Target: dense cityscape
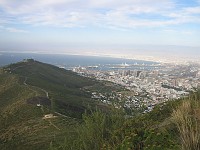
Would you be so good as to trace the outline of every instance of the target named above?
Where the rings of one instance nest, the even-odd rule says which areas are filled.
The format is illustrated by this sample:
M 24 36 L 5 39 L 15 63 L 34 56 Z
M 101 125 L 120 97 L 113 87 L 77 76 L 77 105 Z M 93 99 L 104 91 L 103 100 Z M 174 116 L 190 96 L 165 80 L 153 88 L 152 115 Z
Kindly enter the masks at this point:
M 99 66 L 75 67 L 74 66 L 73 71 L 81 75 L 99 80 L 109 81 L 122 86 L 126 88 L 128 92 L 124 95 L 120 92 L 114 92 L 109 94 L 94 92 L 92 98 L 100 100 L 105 103 L 110 104 L 114 102 L 123 102 L 123 107 L 130 108 L 138 108 L 145 107 L 145 111 L 150 111 L 157 104 L 170 100 L 178 99 L 187 96 L 191 91 L 195 91 L 200 85 L 200 68 L 198 64 L 192 64 L 188 63 L 187 65 L 160 64 L 153 65 L 147 64 L 128 64 L 125 63 L 117 65 L 111 65 L 110 69 L 106 70 L 99 70 Z M 118 103 L 115 103 L 115 106 L 119 108 Z

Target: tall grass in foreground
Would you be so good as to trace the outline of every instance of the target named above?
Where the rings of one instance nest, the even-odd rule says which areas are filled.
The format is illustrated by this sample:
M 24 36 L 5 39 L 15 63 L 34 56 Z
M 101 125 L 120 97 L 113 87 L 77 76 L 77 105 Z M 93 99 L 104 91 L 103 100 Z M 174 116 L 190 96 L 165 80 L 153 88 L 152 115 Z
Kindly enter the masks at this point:
M 109 141 L 112 136 L 113 131 L 117 129 L 123 125 L 124 119 L 123 115 L 120 111 L 118 112 L 111 112 L 113 113 L 109 115 L 101 112 L 99 111 L 94 111 L 96 112 L 92 112 L 90 115 L 84 114 L 83 117 L 84 124 L 80 126 L 81 127 L 77 129 L 78 137 L 74 144 L 79 148 L 77 149 L 86 150 L 97 150 L 102 149 L 106 141 L 109 142 Z
M 125 120 L 123 111 L 117 110 L 110 110 L 113 112 L 105 113 L 101 112 L 100 110 L 93 111 L 92 112 L 83 114 L 83 118 L 82 122 L 79 126 L 75 126 L 71 135 L 70 134 L 70 133 L 66 135 L 66 137 L 63 142 L 60 143 L 59 142 L 57 146 L 56 143 L 51 143 L 49 149 L 52 150 L 95 150 L 112 149 L 111 145 L 110 144 L 114 147 L 117 141 L 111 141 L 114 139 L 112 139 L 114 132 L 122 126 Z M 110 146 L 110 148 L 106 147 Z
M 172 120 L 175 124 L 179 132 L 180 139 L 182 150 L 199 150 L 200 148 L 200 121 L 198 118 L 198 112 L 200 112 L 200 107 L 199 103 L 195 97 L 193 97 L 186 100 L 184 100 L 182 104 L 177 108 L 173 110 L 172 116 Z

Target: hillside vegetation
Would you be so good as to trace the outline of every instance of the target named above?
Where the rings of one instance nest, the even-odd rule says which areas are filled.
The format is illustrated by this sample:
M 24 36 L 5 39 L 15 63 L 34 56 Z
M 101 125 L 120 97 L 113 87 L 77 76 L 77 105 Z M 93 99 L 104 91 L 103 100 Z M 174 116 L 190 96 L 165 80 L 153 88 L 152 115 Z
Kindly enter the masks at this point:
M 92 108 L 101 107 L 108 109 L 99 102 L 91 99 L 91 93 L 89 90 L 85 91 L 85 87 L 90 87 L 90 89 L 95 91 L 99 84 L 103 89 L 109 88 L 104 83 L 98 82 L 92 79 L 82 77 L 72 72 L 50 65 L 35 61 L 31 59 L 14 64 L 12 64 L 0 69 L 0 150 L 21 149 L 49 149 L 49 143 L 57 141 L 63 138 L 66 133 L 73 135 L 73 130 L 75 126 L 81 122 L 82 115 L 89 106 Z M 49 119 L 44 119 L 44 115 L 53 114 L 53 117 Z
M 35 61 L 31 59 L 4 67 L 0 69 L 0 150 L 44 150 L 48 149 L 53 150 L 127 150 L 177 150 L 200 150 L 200 92 L 192 93 L 187 97 L 178 100 L 174 100 L 157 105 L 150 113 L 139 113 L 134 110 L 131 112 L 136 112 L 134 116 L 128 116 L 123 108 L 117 109 L 111 106 L 108 106 L 96 100 L 91 99 L 91 93 L 96 91 L 105 92 L 120 91 L 124 89 L 109 82 L 102 82 L 80 76 L 72 72 L 50 65 Z
M 55 147 L 51 142 L 50 149 L 55 150 L 66 150 L 70 149 L 85 150 L 91 150 L 95 149 L 100 150 L 200 150 L 200 104 L 199 106 L 200 91 L 192 94 L 188 97 L 174 101 L 170 101 L 164 104 L 157 105 L 150 113 L 143 114 L 125 119 L 123 110 L 113 110 L 113 112 L 109 114 L 102 113 L 101 111 L 96 111 L 91 114 L 85 114 L 83 118 L 83 122 L 74 129 L 77 136 L 73 138 L 69 137 L 67 133 L 64 140 L 58 144 L 57 142 Z

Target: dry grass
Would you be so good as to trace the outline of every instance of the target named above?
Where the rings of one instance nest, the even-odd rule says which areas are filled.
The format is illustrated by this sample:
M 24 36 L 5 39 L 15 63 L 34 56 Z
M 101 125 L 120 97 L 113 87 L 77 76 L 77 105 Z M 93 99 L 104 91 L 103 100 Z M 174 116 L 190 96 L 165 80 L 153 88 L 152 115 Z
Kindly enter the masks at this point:
M 175 124 L 176 125 L 179 132 L 182 149 L 183 150 L 199 150 L 200 148 L 200 125 L 199 120 L 197 114 L 198 116 L 197 110 L 199 110 L 199 106 L 197 101 L 189 99 L 184 101 L 183 102 L 178 108 L 173 111 L 172 116 L 172 120 Z

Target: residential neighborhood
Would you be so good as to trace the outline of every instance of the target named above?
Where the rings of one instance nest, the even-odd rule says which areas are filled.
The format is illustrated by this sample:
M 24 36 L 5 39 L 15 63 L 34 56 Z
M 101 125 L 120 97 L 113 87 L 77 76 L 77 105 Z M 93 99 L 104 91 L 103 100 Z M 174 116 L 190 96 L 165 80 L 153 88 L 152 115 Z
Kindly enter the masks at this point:
M 104 103 L 113 104 L 117 107 L 118 103 L 123 104 L 123 107 L 130 108 L 136 108 L 145 107 L 149 111 L 157 104 L 167 101 L 172 100 L 179 99 L 186 96 L 191 92 L 196 90 L 200 85 L 200 66 L 196 64 L 175 65 L 171 64 L 160 64 L 161 67 L 152 67 L 148 70 L 144 68 L 140 69 L 132 69 L 128 68 L 129 64 L 123 64 L 123 69 L 122 67 L 118 69 L 113 69 L 113 67 L 109 70 L 103 70 L 94 69 L 90 69 L 93 67 L 81 67 L 81 66 L 73 68 L 73 71 L 83 76 L 85 76 L 99 80 L 109 81 L 122 86 L 126 88 L 129 92 L 125 94 L 120 92 L 116 93 L 106 93 L 106 95 L 103 93 L 93 92 L 92 98 L 100 100 Z

